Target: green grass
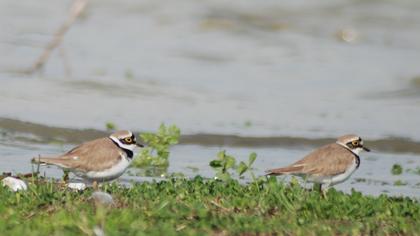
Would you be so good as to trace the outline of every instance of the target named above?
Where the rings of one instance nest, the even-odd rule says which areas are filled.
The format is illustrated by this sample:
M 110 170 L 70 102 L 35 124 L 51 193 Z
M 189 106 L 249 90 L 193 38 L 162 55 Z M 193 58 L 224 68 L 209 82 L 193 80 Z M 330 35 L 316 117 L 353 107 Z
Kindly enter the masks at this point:
M 394 198 L 383 195 L 376 197 L 364 196 L 360 193 L 353 191 L 350 195 L 330 189 L 326 199 L 322 198 L 319 193 L 306 190 L 296 185 L 289 186 L 273 178 L 244 185 L 235 180 L 220 181 L 214 180 L 206 180 L 200 177 L 192 179 L 170 179 L 166 181 L 137 183 L 131 188 L 126 188 L 113 184 L 103 186 L 102 190 L 111 193 L 116 204 L 112 207 L 97 206 L 89 200 L 92 190 L 87 190 L 81 193 L 74 192 L 60 188 L 51 183 L 43 184 L 29 184 L 29 191 L 14 193 L 0 186 L 0 234 L 9 235 L 93 235 L 93 229 L 102 227 L 106 235 L 231 235 L 268 234 L 276 233 L 298 235 L 353 234 L 353 235 L 368 234 L 390 235 L 403 234 L 413 235 L 420 233 L 420 202 L 407 198 Z

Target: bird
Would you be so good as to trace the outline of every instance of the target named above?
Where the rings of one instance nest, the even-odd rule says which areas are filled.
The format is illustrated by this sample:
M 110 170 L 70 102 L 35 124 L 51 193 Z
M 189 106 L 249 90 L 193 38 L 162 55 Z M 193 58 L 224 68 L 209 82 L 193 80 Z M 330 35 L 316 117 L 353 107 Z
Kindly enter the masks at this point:
M 36 157 L 32 159 L 32 163 L 44 165 L 54 165 L 59 167 L 66 171 L 69 171 L 80 177 L 93 183 L 94 188 L 96 187 L 98 182 L 111 181 L 121 176 L 129 166 L 134 156 L 134 149 L 137 147 L 144 147 L 143 145 L 136 142 L 136 138 L 131 131 L 125 130 L 121 130 L 113 133 L 108 137 L 99 138 L 91 141 L 86 142 L 72 149 L 66 153 L 55 157 Z
M 292 175 L 301 177 L 310 182 L 319 184 L 319 189 L 325 197 L 329 187 L 346 181 L 360 166 L 360 152 L 365 151 L 370 152 L 369 148 L 365 147 L 362 138 L 353 134 L 347 134 L 338 138 L 335 143 L 328 144 L 313 151 L 300 160 L 288 166 L 280 168 L 272 169 L 266 171 L 267 175 L 273 176 L 280 175 Z

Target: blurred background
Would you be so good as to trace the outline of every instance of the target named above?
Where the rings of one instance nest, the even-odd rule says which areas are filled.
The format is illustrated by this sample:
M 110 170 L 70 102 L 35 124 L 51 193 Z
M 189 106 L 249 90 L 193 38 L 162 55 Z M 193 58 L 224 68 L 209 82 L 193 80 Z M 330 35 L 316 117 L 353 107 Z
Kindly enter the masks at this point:
M 170 171 L 181 171 L 193 176 L 191 165 L 205 175 L 211 175 L 208 164 L 218 150 L 226 149 L 239 158 L 246 159 L 249 152 L 255 151 L 259 154 L 255 166 L 261 175 L 266 168 L 288 164 L 302 157 L 312 149 L 345 133 L 357 133 L 377 152 L 363 155 L 361 167 L 347 183 L 337 187 L 347 191 L 352 187 L 370 194 L 386 193 L 420 196 L 420 2 L 413 0 L 360 0 L 308 1 L 294 0 L 238 1 L 204 0 L 151 1 L 135 0 L 20 1 L 0 0 L 0 171 L 30 171 L 29 159 L 39 154 L 59 153 L 89 138 L 105 134 L 106 123 L 113 122 L 118 128 L 139 131 L 155 131 L 161 123 L 176 124 L 189 138 L 172 150 Z M 396 177 L 390 173 L 394 164 L 402 165 L 405 171 Z M 62 140 L 62 145 L 53 144 L 51 140 Z

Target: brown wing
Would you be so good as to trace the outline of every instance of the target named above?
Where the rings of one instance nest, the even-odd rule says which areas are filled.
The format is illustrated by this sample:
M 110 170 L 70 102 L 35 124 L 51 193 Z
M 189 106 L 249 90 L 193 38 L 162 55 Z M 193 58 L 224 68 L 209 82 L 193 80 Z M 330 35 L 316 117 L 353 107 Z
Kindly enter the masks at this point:
M 332 175 L 336 175 L 344 172 L 352 163 L 354 161 L 355 155 L 338 144 L 334 143 L 335 144 L 330 144 L 317 149 L 300 160 L 289 166 L 282 168 L 268 170 L 268 175 L 296 174 L 324 175 L 328 176 Z
M 83 171 L 90 170 L 97 171 L 110 168 L 120 160 L 122 152 L 109 138 L 102 138 L 87 142 L 82 144 L 76 147 L 65 154 L 54 158 L 34 158 L 35 162 L 57 165 L 64 168 L 69 168 Z

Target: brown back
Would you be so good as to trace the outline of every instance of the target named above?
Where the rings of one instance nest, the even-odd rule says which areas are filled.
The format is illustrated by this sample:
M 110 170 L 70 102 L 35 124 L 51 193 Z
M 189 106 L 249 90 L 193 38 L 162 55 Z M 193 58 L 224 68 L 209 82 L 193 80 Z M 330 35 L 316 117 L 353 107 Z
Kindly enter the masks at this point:
M 115 164 L 120 160 L 123 152 L 117 145 L 113 143 L 111 139 L 107 138 L 101 138 L 99 139 L 93 140 L 82 144 L 74 148 L 68 152 L 62 155 L 55 158 L 40 158 L 39 161 L 44 163 L 58 165 L 65 168 L 69 168 L 82 171 L 92 170 L 94 171 L 98 171 L 111 168 Z

